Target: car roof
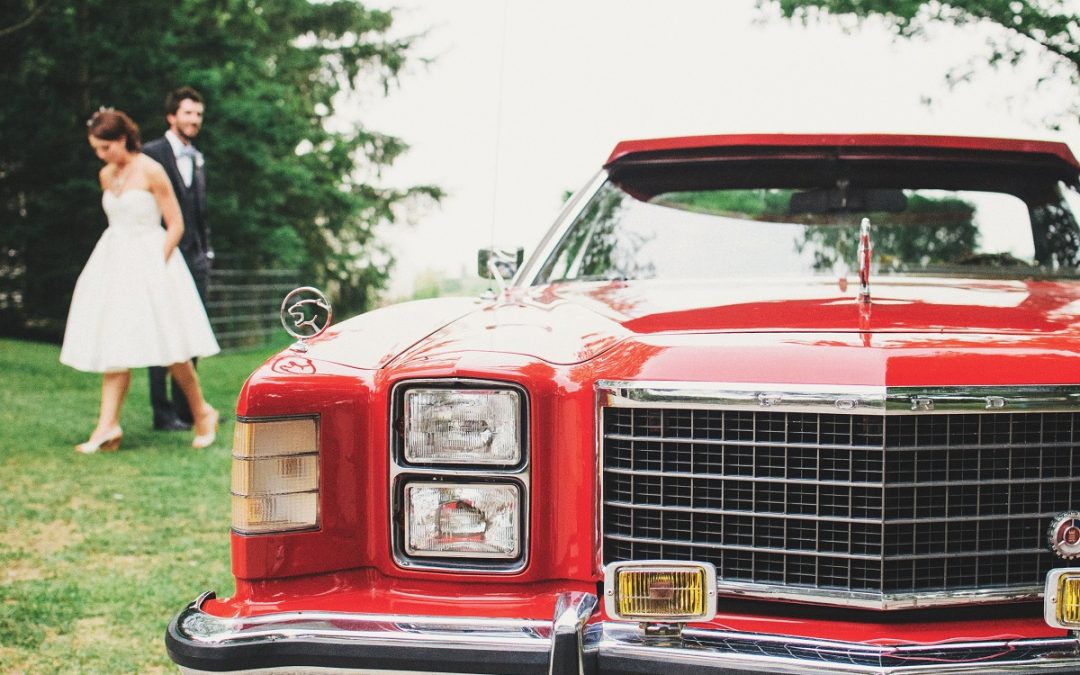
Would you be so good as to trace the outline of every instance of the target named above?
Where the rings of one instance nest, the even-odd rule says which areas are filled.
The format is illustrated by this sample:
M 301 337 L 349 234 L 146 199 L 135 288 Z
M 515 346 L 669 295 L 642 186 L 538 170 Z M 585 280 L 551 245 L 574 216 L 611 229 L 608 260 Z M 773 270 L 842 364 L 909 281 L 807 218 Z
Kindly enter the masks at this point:
M 622 141 L 616 145 L 605 166 L 685 159 L 744 159 L 767 157 L 778 158 L 789 152 L 804 158 L 808 155 L 833 155 L 869 158 L 893 157 L 910 159 L 939 157 L 943 155 L 985 155 L 987 159 L 1023 157 L 1025 161 L 1035 160 L 1059 165 L 1063 163 L 1075 171 L 1080 171 L 1080 164 L 1067 145 L 1061 142 L 979 137 L 891 134 L 732 134 L 722 135 L 690 136 Z

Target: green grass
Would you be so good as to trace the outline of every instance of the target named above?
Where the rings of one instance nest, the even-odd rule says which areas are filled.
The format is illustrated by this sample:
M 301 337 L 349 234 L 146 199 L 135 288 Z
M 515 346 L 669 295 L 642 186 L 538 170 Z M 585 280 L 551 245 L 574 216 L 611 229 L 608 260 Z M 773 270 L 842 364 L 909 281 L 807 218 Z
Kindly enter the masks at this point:
M 216 590 L 221 597 L 233 593 L 229 562 L 229 480 L 232 413 L 239 390 L 250 371 L 280 347 L 224 354 L 200 361 L 199 372 L 207 399 L 223 413 L 218 440 L 209 450 L 190 449 L 191 432 L 152 432 L 145 369 L 136 370 L 121 419 L 125 434 L 120 452 L 86 456 L 75 453 L 72 446 L 86 439 L 95 423 L 100 392 L 100 376 L 75 371 L 59 363 L 57 346 L 0 339 L 0 557 L 0 673 L 146 673 L 175 671 L 163 648 L 163 632 L 172 616 L 203 590 Z

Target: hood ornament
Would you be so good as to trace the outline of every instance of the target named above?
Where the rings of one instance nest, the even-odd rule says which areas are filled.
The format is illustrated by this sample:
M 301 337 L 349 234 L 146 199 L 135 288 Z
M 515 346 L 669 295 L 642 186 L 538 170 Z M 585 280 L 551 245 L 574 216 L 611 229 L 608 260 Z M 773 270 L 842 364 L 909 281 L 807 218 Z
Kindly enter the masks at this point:
M 295 289 L 286 295 L 281 305 L 280 316 L 282 324 L 286 332 L 298 340 L 289 348 L 297 352 L 307 352 L 305 340 L 316 337 L 324 333 L 330 325 L 332 318 L 332 307 L 325 295 L 318 289 L 306 286 Z
M 869 218 L 863 218 L 860 225 L 860 230 L 858 252 L 858 259 L 859 267 L 858 272 L 860 285 L 858 299 L 862 303 L 870 304 L 870 288 L 869 284 L 872 253 L 873 247 L 871 239 L 871 226 Z

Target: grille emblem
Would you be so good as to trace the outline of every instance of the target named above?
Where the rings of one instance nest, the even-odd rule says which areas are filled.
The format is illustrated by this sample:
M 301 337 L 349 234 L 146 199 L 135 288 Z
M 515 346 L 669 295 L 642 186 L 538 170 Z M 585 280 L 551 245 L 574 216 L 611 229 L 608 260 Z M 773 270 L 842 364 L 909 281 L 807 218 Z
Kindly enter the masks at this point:
M 1059 515 L 1051 522 L 1048 532 L 1049 545 L 1052 551 L 1064 559 L 1073 559 L 1080 556 L 1080 512 L 1070 511 Z
M 841 410 L 853 410 L 858 407 L 859 403 L 857 399 L 851 398 L 839 398 L 834 401 L 835 407 Z

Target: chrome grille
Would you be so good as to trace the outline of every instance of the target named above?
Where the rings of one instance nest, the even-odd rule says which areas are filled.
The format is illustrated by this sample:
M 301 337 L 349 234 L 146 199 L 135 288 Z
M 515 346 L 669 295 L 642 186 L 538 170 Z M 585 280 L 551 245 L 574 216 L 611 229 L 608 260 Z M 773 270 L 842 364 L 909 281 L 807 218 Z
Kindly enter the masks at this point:
M 822 601 L 889 607 L 915 606 L 920 596 L 943 598 L 995 591 L 1018 595 L 1038 593 L 1048 569 L 1064 564 L 1047 549 L 1046 529 L 1053 516 L 1080 504 L 1080 412 L 1042 412 L 896 415 L 730 409 L 605 406 L 602 412 L 603 560 L 688 559 L 714 563 L 720 580 L 752 594 L 755 585 L 765 594 L 806 591 Z

